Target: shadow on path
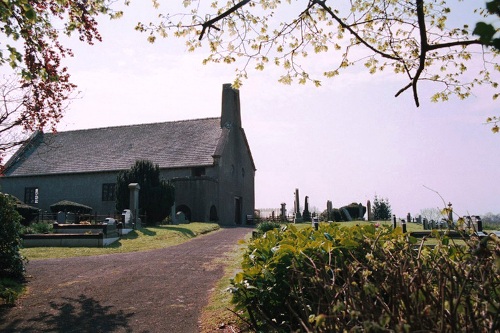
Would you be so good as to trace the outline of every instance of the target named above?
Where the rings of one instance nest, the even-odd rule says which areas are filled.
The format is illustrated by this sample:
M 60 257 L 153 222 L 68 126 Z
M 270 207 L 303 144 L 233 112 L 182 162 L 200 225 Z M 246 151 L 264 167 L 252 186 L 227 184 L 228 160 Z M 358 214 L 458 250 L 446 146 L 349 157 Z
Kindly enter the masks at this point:
M 103 306 L 94 299 L 81 295 L 75 298 L 62 298 L 63 302 L 49 302 L 50 310 L 34 314 L 33 309 L 26 309 L 28 318 L 23 321 L 19 320 L 14 321 L 2 328 L 2 332 L 17 332 L 32 333 L 44 331 L 57 332 L 111 332 L 119 330 L 121 332 L 133 332 L 129 325 L 129 321 L 134 315 L 134 313 L 126 313 L 122 310 L 114 311 L 113 306 Z M 3 309 L 0 314 L 0 318 L 2 321 L 9 316 L 9 309 Z

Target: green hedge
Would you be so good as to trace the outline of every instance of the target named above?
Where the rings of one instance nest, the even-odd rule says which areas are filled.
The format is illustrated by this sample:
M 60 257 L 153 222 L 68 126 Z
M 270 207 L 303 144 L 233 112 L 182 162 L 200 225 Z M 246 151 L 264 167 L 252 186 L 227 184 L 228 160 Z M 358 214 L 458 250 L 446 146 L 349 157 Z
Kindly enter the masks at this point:
M 453 244 L 447 237 L 439 239 L 436 246 L 431 247 L 403 234 L 399 228 L 394 231 L 387 227 L 377 228 L 373 225 L 348 227 L 322 223 L 317 232 L 313 228 L 297 229 L 292 225 L 279 229 L 270 230 L 261 237 L 251 241 L 242 261 L 243 270 L 232 279 L 233 300 L 239 310 L 244 310 L 255 331 L 293 332 L 298 331 L 325 332 L 428 332 L 432 331 L 453 332 L 463 331 L 494 332 L 500 328 L 500 241 L 494 236 L 480 240 L 470 240 L 466 246 Z
M 16 210 L 14 200 L 8 195 L 0 193 L 0 277 L 19 278 L 23 277 L 25 270 L 25 258 L 21 255 L 19 251 L 21 244 L 20 232 L 21 226 L 20 222 L 21 217 Z

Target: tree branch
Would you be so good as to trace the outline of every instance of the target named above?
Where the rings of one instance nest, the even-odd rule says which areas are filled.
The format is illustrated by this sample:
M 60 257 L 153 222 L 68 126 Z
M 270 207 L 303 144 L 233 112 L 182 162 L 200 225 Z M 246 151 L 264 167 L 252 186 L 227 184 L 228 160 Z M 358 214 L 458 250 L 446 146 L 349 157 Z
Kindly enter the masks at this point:
M 207 28 L 213 28 L 217 30 L 221 30 L 213 25 L 213 24 L 222 19 L 226 17 L 240 8 L 250 2 L 250 0 L 243 0 L 223 13 L 212 19 L 202 24 L 202 30 L 199 37 L 200 41 L 203 37 Z
M 355 31 L 354 31 L 350 25 L 348 25 L 339 18 L 326 4 L 326 0 L 312 0 L 312 4 L 317 4 L 323 8 L 330 16 L 338 22 L 340 26 L 347 30 L 362 44 L 374 52 L 385 58 L 397 61 L 401 61 L 401 59 L 397 57 L 391 55 L 380 51 L 369 44 Z
M 420 47 L 419 66 L 412 81 L 412 88 L 415 102 L 417 107 L 419 107 L 419 101 L 417 89 L 417 84 L 421 74 L 425 67 L 425 62 L 427 53 L 429 49 L 428 46 L 425 18 L 424 7 L 423 0 L 416 0 L 417 17 L 419 29 L 421 43 Z
M 483 45 L 479 39 L 478 39 L 476 40 L 459 41 L 446 43 L 439 44 L 435 44 L 427 45 L 427 51 L 430 51 L 443 48 L 449 48 L 457 46 L 481 45 Z

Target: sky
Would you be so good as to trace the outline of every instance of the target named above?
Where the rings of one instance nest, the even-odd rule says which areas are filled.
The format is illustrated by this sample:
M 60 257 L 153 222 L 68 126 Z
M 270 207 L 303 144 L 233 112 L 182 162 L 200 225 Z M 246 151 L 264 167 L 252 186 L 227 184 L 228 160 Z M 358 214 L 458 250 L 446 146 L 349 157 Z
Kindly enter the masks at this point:
M 494 135 L 485 123 L 487 116 L 498 115 L 498 101 L 493 101 L 489 90 L 476 90 L 474 96 L 464 101 L 453 98 L 445 103 L 431 103 L 429 99 L 433 86 L 420 84 L 421 107 L 415 107 L 412 95 L 408 92 L 395 99 L 394 94 L 407 83 L 388 71 L 371 76 L 361 68 L 332 79 L 322 79 L 322 86 L 283 85 L 277 82 L 281 73 L 272 66 L 262 72 L 252 71 L 240 90 L 242 121 L 257 169 L 255 179 L 255 208 L 279 208 L 281 203 L 286 203 L 289 214 L 293 211 L 294 191 L 299 189 L 302 208 L 307 195 L 310 207 L 323 212 L 329 199 L 335 208 L 355 202 L 364 204 L 376 196 L 388 199 L 394 214 L 400 217 L 417 214 L 424 208 L 442 208 L 450 201 L 458 215 L 479 215 L 489 212 L 500 213 L 500 134 Z M 99 28 L 104 41 L 91 47 L 74 39 L 67 42 L 76 55 L 65 62 L 81 94 L 72 102 L 58 127 L 58 131 L 213 117 L 220 117 L 222 84 L 234 82 L 236 67 L 222 64 L 201 65 L 205 50 L 188 54 L 183 40 L 172 38 L 160 40 L 153 44 L 146 42 L 146 36 L 133 29 L 138 20 L 151 20 L 150 2 L 136 1 L 121 20 L 101 19 Z M 310 60 L 308 69 L 322 74 L 330 62 L 329 58 L 319 56 Z

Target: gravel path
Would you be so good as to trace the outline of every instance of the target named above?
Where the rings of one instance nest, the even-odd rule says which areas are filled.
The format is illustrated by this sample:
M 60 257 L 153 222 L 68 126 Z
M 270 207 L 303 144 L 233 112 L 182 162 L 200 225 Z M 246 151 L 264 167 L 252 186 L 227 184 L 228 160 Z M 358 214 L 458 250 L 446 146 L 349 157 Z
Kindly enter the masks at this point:
M 225 228 L 193 239 L 180 245 L 163 249 L 142 252 L 61 259 L 53 259 L 33 261 L 28 264 L 28 274 L 33 277 L 29 279 L 27 295 L 20 300 L 16 307 L 5 309 L 0 312 L 0 332 L 177 332 L 198 332 L 198 318 L 202 309 L 207 303 L 210 291 L 223 274 L 223 260 L 218 260 L 234 248 L 239 240 L 252 230 L 243 226 L 238 228 Z

